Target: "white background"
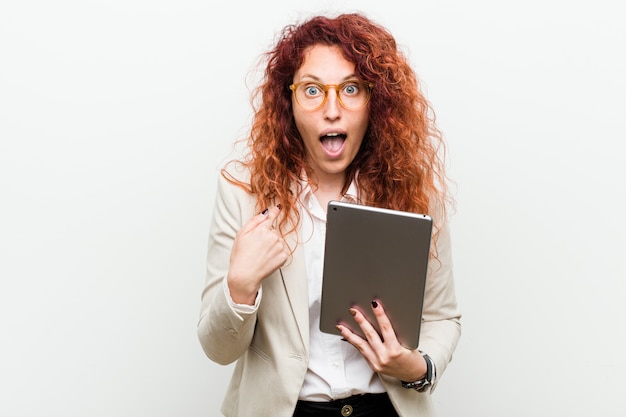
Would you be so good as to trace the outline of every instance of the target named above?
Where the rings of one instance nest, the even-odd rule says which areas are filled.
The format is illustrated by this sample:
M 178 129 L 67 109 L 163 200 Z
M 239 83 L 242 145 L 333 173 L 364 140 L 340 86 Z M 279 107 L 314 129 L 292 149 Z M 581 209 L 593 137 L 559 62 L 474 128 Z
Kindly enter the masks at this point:
M 119 417 L 216 417 L 232 368 L 215 365 L 203 356 L 195 332 L 218 164 L 230 153 L 232 141 L 245 135 L 250 115 L 246 82 L 254 83 L 253 65 L 283 25 L 313 12 L 360 11 L 390 28 L 420 76 L 448 143 L 448 163 L 458 205 L 452 224 L 458 297 L 463 311 L 463 335 L 455 357 L 434 396 L 442 416 L 623 416 L 625 411 L 626 223 L 624 143 L 626 139 L 626 25 L 618 1 L 347 1 L 271 1 L 24 0 L 1 2 L 0 20 L 0 416 Z

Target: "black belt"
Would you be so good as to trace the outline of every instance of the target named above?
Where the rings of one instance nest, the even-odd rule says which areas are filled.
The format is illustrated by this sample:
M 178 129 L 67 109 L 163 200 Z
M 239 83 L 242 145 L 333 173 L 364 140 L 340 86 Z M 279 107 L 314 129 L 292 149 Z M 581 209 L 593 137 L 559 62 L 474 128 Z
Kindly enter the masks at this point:
M 394 417 L 398 416 L 386 392 L 381 394 L 369 394 L 355 395 L 347 398 L 325 402 L 302 401 L 298 401 L 296 407 L 293 417 Z

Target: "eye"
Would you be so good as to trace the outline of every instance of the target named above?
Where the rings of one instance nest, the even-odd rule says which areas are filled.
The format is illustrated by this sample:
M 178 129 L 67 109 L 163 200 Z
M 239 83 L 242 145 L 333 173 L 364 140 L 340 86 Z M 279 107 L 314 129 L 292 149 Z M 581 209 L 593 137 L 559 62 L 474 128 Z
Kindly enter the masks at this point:
M 359 93 L 359 88 L 358 84 L 354 83 L 352 83 L 344 86 L 343 90 L 344 94 L 349 95 L 355 95 Z
M 323 90 L 318 85 L 314 84 L 311 84 L 304 86 L 304 91 L 307 97 L 315 97 L 321 95 L 323 95 Z

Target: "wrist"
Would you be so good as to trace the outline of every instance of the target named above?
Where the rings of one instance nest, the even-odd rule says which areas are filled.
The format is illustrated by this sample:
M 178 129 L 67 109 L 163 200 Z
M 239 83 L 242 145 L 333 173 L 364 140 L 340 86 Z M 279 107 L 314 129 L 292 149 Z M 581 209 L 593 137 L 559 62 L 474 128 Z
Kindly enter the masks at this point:
M 421 378 L 417 380 L 413 381 L 401 381 L 403 387 L 409 389 L 414 389 L 420 392 L 424 392 L 428 390 L 434 383 L 436 375 L 435 367 L 434 363 L 430 357 L 426 354 L 421 353 L 426 364 L 426 374 Z
M 422 352 L 418 350 L 406 350 L 409 352 L 409 356 L 404 360 L 403 365 L 403 372 L 395 376 L 402 381 L 413 381 L 421 379 L 425 377 L 427 373 L 427 365 L 426 361 L 423 356 Z
M 248 305 L 254 305 L 257 295 L 258 295 L 259 287 L 252 285 L 237 285 L 235 280 L 229 275 L 226 281 L 228 290 L 230 296 L 232 301 L 237 304 Z

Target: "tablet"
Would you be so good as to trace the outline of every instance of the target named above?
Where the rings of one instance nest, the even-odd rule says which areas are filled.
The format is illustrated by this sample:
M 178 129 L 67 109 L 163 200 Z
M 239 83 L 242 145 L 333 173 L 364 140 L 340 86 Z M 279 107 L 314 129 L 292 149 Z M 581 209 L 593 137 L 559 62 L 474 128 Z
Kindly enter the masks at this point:
M 380 334 L 380 330 L 371 308 L 372 299 L 379 299 L 390 319 L 400 343 L 411 350 L 418 347 L 432 229 L 432 218 L 427 215 L 373 207 L 345 202 L 332 201 L 328 203 L 321 305 L 320 330 L 325 333 L 340 334 L 336 327 L 337 323 L 341 322 L 363 338 L 360 328 L 349 313 L 349 309 L 354 306 L 364 314 Z

